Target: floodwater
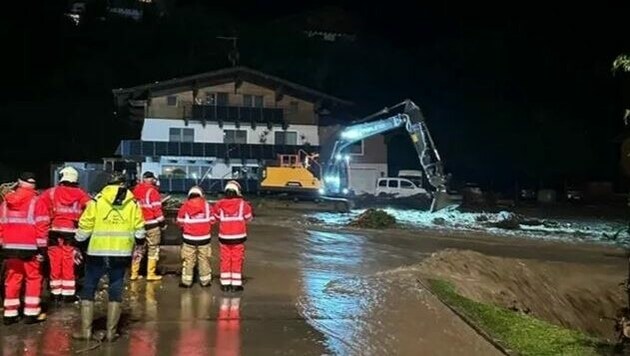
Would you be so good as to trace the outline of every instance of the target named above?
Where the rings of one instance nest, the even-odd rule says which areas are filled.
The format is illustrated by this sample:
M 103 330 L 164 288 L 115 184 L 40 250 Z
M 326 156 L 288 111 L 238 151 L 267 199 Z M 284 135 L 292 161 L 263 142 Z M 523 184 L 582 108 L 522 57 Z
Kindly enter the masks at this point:
M 114 343 L 76 342 L 69 336 L 79 320 L 79 305 L 50 309 L 49 318 L 45 323 L 33 326 L 19 324 L 0 328 L 0 349 L 4 355 L 73 355 L 90 348 L 86 355 L 342 355 L 491 355 L 499 353 L 412 279 L 395 279 L 379 272 L 418 262 L 429 254 L 418 246 L 420 239 L 392 237 L 384 234 L 350 233 L 339 231 L 311 231 L 293 227 L 267 224 L 262 220 L 252 227 L 247 247 L 245 292 L 239 294 L 221 293 L 216 284 L 209 288 L 179 289 L 177 276 L 166 276 L 162 282 L 147 283 L 143 280 L 127 284 L 124 313 L 121 325 L 121 338 Z M 98 302 L 96 328 L 104 327 L 104 303 Z

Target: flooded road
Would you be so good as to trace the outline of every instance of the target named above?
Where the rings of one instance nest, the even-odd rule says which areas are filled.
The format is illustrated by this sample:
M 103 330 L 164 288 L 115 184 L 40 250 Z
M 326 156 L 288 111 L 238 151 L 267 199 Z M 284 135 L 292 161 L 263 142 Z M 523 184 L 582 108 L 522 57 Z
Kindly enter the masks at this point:
M 147 283 L 143 280 L 127 284 L 124 312 L 121 328 L 122 336 L 116 343 L 98 345 L 72 341 L 70 334 L 79 319 L 79 305 L 50 309 L 48 321 L 38 326 L 17 325 L 0 328 L 0 342 L 3 355 L 72 355 L 91 346 L 99 346 L 81 355 L 327 355 L 456 355 L 491 355 L 499 353 L 437 301 L 413 279 L 392 277 L 382 272 L 420 261 L 431 252 L 417 245 L 419 240 L 382 235 L 331 231 L 302 230 L 292 227 L 265 224 L 264 220 L 253 226 L 247 246 L 245 292 L 241 294 L 221 293 L 216 283 L 210 288 L 179 289 L 177 276 L 168 276 L 161 282 Z M 102 302 L 96 314 L 96 329 L 104 327 L 104 311 Z M 218 271 L 216 257 L 213 263 L 215 275 Z

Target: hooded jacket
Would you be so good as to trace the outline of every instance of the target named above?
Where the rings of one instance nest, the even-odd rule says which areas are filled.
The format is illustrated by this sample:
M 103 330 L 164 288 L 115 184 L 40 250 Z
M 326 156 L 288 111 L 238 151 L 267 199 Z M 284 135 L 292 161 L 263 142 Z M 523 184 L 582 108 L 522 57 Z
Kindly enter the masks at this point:
M 246 224 L 253 219 L 251 205 L 246 201 L 238 196 L 233 198 L 225 198 L 218 201 L 213 207 L 213 214 L 219 223 L 219 241 L 222 243 L 231 244 L 244 243 L 247 237 L 247 229 Z
M 82 242 L 90 238 L 87 254 L 93 256 L 126 257 L 132 255 L 135 239 L 145 239 L 144 222 L 141 210 L 130 191 L 124 187 L 116 185 L 108 185 L 96 196 L 94 200 L 89 202 L 79 221 L 79 226 L 75 236 L 77 241 Z
M 87 193 L 77 186 L 61 184 L 46 191 L 39 197 L 48 210 L 51 218 L 51 232 L 62 233 L 63 236 L 72 237 L 76 230 L 79 219 L 87 204 L 91 199 Z
M 0 206 L 0 241 L 6 255 L 13 256 L 19 256 L 36 255 L 38 248 L 46 248 L 48 235 L 49 221 L 48 211 L 38 198 L 37 193 L 34 188 L 26 187 L 18 187 L 15 191 L 6 195 L 4 200 Z
M 195 197 L 184 202 L 178 211 L 177 222 L 183 231 L 183 238 L 184 242 L 194 245 L 202 245 L 210 243 L 211 235 L 211 227 L 215 220 L 214 216 L 212 214 L 212 209 L 209 203 L 202 197 Z

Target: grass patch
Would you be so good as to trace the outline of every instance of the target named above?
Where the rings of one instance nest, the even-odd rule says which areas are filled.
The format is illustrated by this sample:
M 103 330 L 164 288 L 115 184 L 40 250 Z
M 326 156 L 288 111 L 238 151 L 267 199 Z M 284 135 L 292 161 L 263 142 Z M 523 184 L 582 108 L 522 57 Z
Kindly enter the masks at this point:
M 532 317 L 495 306 L 481 303 L 471 300 L 458 294 L 451 283 L 441 280 L 429 280 L 430 286 L 434 293 L 443 301 L 463 315 L 507 349 L 517 354 L 524 355 L 597 355 L 612 346 L 602 344 L 578 331 L 566 329 Z

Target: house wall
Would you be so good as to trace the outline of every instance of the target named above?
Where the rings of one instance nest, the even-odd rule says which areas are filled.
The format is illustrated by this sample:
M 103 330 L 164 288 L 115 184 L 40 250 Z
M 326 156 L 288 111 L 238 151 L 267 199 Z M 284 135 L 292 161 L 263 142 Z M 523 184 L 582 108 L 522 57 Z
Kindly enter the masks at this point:
M 144 122 L 141 134 L 141 141 L 169 141 L 169 128 L 190 128 L 194 129 L 194 142 L 213 143 L 224 143 L 224 130 L 233 130 L 237 127 L 233 124 L 224 123 L 222 128 L 216 123 L 209 122 L 204 126 L 199 122 L 189 122 L 187 126 L 183 120 L 173 119 L 164 119 L 146 118 Z M 258 144 L 262 143 L 261 136 L 266 138 L 265 144 L 275 144 L 275 132 L 284 132 L 281 126 L 273 126 L 270 131 L 265 125 L 259 125 L 253 130 L 249 124 L 241 124 L 238 129 L 247 131 L 247 144 Z M 292 124 L 287 128 L 286 132 L 297 132 L 297 145 L 303 145 L 307 143 L 313 145 L 319 145 L 318 127 L 314 125 L 300 125 Z
M 377 135 L 364 140 L 363 141 L 363 154 L 351 154 L 351 162 L 356 163 L 387 164 L 387 144 L 386 146 L 384 135 Z M 337 139 L 337 134 L 343 127 L 339 125 L 332 126 L 319 127 L 320 145 L 321 147 L 320 154 L 323 159 L 328 159 L 330 155 L 336 139 Z
M 228 93 L 228 106 L 243 106 L 243 95 L 259 95 L 263 96 L 263 107 L 270 108 L 283 108 L 285 113 L 285 118 L 288 123 L 318 125 L 318 117 L 314 109 L 314 103 L 310 102 L 288 95 L 283 95 L 276 100 L 276 93 L 274 90 L 253 84 L 248 82 L 243 82 L 237 90 L 234 82 L 224 84 L 199 88 L 197 94 L 197 98 L 205 98 L 207 93 Z M 155 118 L 168 118 L 181 119 L 185 117 L 187 112 L 189 114 L 194 101 L 192 89 L 167 96 L 152 97 L 148 106 L 147 116 Z M 168 96 L 177 96 L 177 102 L 175 106 L 166 105 Z M 294 114 L 290 114 L 291 102 L 297 103 L 297 112 Z

